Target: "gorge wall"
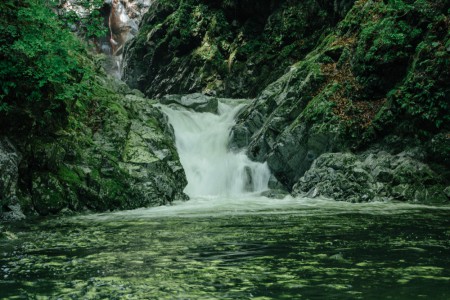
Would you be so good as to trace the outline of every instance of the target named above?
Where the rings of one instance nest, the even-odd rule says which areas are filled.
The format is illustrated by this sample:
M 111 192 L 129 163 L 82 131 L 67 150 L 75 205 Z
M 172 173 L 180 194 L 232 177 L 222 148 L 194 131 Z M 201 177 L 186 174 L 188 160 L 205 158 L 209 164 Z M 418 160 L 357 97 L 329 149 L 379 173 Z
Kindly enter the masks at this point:
M 254 97 L 266 86 L 282 75 L 286 68 L 302 58 L 313 49 L 319 38 L 338 22 L 352 5 L 353 1 L 318 1 L 314 0 L 302 1 L 202 1 L 190 0 L 188 1 L 155 1 L 143 19 L 139 35 L 126 46 L 123 78 L 131 87 L 140 89 L 147 97 L 157 97 L 161 95 L 199 92 L 229 97 Z
M 124 61 L 124 80 L 131 86 L 142 90 L 147 96 L 158 97 L 165 94 L 199 92 L 230 97 L 255 97 L 254 101 L 239 115 L 231 147 L 237 150 L 248 146 L 248 156 L 258 161 L 267 161 L 271 170 L 283 188 L 296 194 L 330 197 L 354 202 L 375 200 L 448 201 L 450 156 L 449 109 L 450 54 L 448 4 L 437 1 L 376 1 L 372 0 L 348 1 L 191 1 L 155 1 L 144 18 L 139 35 L 126 46 Z M 341 152 L 333 156 L 325 156 L 331 152 Z

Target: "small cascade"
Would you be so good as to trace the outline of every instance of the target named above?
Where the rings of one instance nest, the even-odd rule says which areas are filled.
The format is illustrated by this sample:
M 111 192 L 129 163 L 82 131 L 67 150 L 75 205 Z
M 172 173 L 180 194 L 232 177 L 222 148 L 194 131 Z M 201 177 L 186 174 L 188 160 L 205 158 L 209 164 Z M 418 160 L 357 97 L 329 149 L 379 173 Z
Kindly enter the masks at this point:
M 183 108 L 174 108 L 167 106 L 161 106 L 162 111 L 167 115 L 170 123 L 174 127 L 176 142 L 176 146 L 189 183 L 183 191 L 191 197 L 206 196 L 240 196 L 264 191 L 268 189 L 268 183 L 270 176 L 270 172 L 266 163 L 253 162 L 242 152 L 233 152 L 228 149 L 231 128 L 235 123 L 234 118 L 243 105 L 234 106 L 219 102 L 218 109 L 218 114 L 194 112 Z
M 119 79 L 121 78 L 122 60 L 122 55 L 125 43 L 137 35 L 140 23 L 144 15 L 153 3 L 153 0 L 103 0 L 102 3 L 90 1 L 90 5 L 86 6 L 87 3 L 80 3 L 83 1 L 73 0 L 60 1 L 58 8 L 58 14 L 63 15 L 69 12 L 75 13 L 79 19 L 78 23 L 68 24 L 71 30 L 76 33 L 83 33 L 82 27 L 86 19 L 95 11 L 100 13 L 101 18 L 103 18 L 103 25 L 108 29 L 108 33 L 104 36 L 91 39 L 90 41 L 93 46 L 93 51 L 97 53 L 104 53 L 107 57 L 104 66 L 108 73 Z

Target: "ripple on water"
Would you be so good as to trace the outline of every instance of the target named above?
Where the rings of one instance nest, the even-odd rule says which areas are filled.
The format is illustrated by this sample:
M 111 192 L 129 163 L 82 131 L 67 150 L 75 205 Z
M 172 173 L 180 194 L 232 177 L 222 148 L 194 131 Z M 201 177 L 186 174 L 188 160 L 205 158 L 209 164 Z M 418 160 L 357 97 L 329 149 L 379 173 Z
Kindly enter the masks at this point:
M 18 238 L 2 241 L 0 252 L 0 298 L 11 299 L 29 298 L 96 299 L 224 299 L 329 299 L 393 298 L 398 299 L 431 298 L 444 299 L 450 298 L 449 219 L 449 208 L 386 203 L 350 204 L 327 201 L 288 198 L 281 200 L 254 197 L 225 203 L 224 199 L 201 198 L 167 207 L 137 210 L 125 212 L 50 219 L 36 223 L 22 223 L 7 229 Z

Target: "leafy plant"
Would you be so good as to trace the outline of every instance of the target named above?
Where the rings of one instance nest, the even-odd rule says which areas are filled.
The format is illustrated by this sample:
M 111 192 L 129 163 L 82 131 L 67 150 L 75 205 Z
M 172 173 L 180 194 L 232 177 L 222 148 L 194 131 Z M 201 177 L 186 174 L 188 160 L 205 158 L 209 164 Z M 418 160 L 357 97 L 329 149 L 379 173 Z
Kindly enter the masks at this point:
M 68 110 L 83 106 L 83 102 L 87 101 L 89 93 L 90 79 L 93 73 L 93 68 L 84 63 L 81 54 L 85 52 L 84 48 L 77 38 L 68 31 L 52 10 L 40 1 L 35 0 L 11 1 L 0 3 L 0 9 L 3 17 L 0 21 L 0 130 L 47 131 L 66 123 Z
M 77 6 L 85 10 L 86 13 L 78 13 L 73 10 L 60 9 L 58 12 L 60 18 L 64 23 L 67 27 L 75 26 L 79 29 L 79 34 L 83 36 L 86 39 L 97 38 L 105 36 L 107 32 L 107 28 L 104 23 L 104 19 L 100 12 L 100 10 L 104 4 L 104 0 L 75 0 L 77 1 L 72 1 L 73 5 Z M 54 7 L 56 7 L 58 3 L 54 3 Z

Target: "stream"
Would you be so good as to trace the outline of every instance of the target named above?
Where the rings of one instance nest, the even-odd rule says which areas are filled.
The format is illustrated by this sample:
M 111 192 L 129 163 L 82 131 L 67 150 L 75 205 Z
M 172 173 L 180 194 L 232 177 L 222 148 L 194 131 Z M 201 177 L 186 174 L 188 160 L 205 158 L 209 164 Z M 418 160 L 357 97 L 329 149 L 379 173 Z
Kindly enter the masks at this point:
M 402 203 L 372 203 L 354 204 L 323 199 L 292 198 L 270 199 L 259 195 L 268 189 L 270 174 L 266 164 L 250 161 L 243 152 L 234 153 L 227 150 L 230 129 L 240 108 L 219 102 L 219 114 L 191 112 L 181 108 L 162 107 L 175 131 L 178 151 L 189 182 L 185 190 L 192 200 L 166 206 L 128 211 L 33 219 L 6 225 L 8 239 L 0 240 L 0 299 L 430 299 L 450 299 L 450 206 L 439 207 Z
M 321 200 L 292 199 L 276 200 L 261 198 L 230 202 L 225 199 L 199 199 L 171 206 L 122 212 L 40 220 L 17 224 L 8 228 L 11 239 L 1 241 L 0 254 L 0 299 L 388 299 L 450 299 L 450 210 L 409 204 L 388 204 L 384 203 L 352 204 Z

